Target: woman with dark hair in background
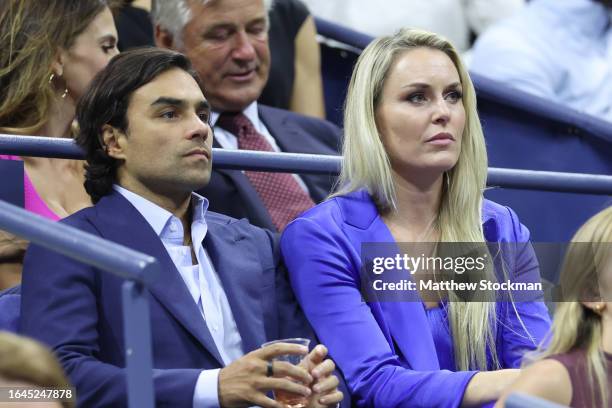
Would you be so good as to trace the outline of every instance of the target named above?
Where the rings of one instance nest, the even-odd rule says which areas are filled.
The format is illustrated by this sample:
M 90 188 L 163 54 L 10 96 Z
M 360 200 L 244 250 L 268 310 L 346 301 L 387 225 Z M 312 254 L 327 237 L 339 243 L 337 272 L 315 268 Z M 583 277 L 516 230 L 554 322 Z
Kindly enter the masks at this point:
M 53 0 L 42 3 L 32 0 L 5 0 L 0 11 L 0 44 L 3 51 L 0 55 L 0 133 L 57 137 L 70 137 L 76 104 L 95 74 L 103 68 L 117 52 L 117 35 L 110 9 L 110 0 Z M 0 155 L 3 160 L 24 161 L 23 179 L 2 181 L 23 184 L 25 209 L 56 221 L 92 203 L 83 187 L 84 176 L 82 161 L 32 157 L 23 157 Z M 0 230 L 0 289 L 18 284 L 20 280 L 21 262 L 26 242 Z

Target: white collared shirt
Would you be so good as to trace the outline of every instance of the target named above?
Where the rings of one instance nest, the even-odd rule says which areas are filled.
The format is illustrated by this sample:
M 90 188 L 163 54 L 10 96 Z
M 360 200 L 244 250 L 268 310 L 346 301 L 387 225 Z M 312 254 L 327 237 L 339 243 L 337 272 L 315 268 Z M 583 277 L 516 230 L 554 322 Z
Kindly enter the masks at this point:
M 276 141 L 259 117 L 257 101 L 255 101 L 246 107 L 242 112 L 251 122 L 258 133 L 260 133 L 272 147 L 275 152 L 281 152 L 281 150 L 277 144 Z M 211 115 L 210 122 L 214 129 L 215 138 L 223 149 L 238 149 L 238 141 L 236 136 L 223 128 L 216 126 L 220 113 L 212 110 Z
M 496 80 L 505 82 L 514 87 L 612 122 L 612 16 L 603 4 L 590 0 L 532 0 L 527 6 L 512 17 L 499 23 L 479 37 L 474 47 L 470 70 Z
M 196 304 L 212 336 L 218 351 L 226 365 L 243 356 L 242 341 L 226 295 L 218 275 L 202 243 L 207 232 L 205 216 L 209 200 L 192 192 L 191 203 L 192 218 L 191 231 L 192 246 L 198 263 L 193 265 L 191 253 L 192 247 L 183 245 L 184 232 L 181 220 L 168 211 L 146 199 L 118 185 L 113 185 L 114 189 L 124 196 L 140 213 L 147 221 L 159 237 L 180 274 L 193 300 Z M 199 408 L 218 407 L 218 369 L 203 371 L 197 381 L 194 396 L 194 407 Z

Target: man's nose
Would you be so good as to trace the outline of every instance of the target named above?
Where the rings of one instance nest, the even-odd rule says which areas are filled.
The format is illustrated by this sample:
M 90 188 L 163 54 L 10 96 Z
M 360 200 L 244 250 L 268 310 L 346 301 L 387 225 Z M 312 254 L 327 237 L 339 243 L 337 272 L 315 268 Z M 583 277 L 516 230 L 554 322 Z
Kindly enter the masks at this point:
M 194 114 L 190 126 L 188 133 L 188 137 L 191 139 L 198 137 L 205 141 L 211 136 L 212 130 L 208 122 L 203 120 L 198 114 Z
M 254 40 L 244 31 L 240 31 L 236 33 L 234 41 L 234 46 L 232 54 L 233 57 L 242 60 L 252 60 L 256 58 L 256 52 L 252 42 Z

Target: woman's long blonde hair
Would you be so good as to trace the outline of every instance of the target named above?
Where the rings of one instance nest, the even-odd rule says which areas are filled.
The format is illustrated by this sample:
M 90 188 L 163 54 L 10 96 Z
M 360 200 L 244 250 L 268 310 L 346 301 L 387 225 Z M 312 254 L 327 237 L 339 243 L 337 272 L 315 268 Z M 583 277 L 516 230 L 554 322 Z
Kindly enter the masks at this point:
M 50 0 L 43 3 L 35 0 L 4 0 L 0 9 L 0 44 L 2 51 L 0 55 L 0 132 L 16 134 L 34 134 L 46 123 L 57 91 L 51 78 L 53 61 L 60 49 L 69 49 L 77 37 L 110 2 L 103 0 Z
M 394 35 L 380 38 L 372 42 L 363 52 L 357 62 L 349 85 L 344 114 L 344 127 L 343 164 L 338 184 L 340 189 L 331 196 L 341 195 L 364 188 L 369 192 L 380 212 L 384 213 L 396 208 L 396 196 L 390 161 L 380 136 L 376 122 L 376 111 L 381 101 L 385 80 L 393 63 L 401 54 L 416 48 L 428 48 L 442 51 L 452 60 L 458 72 L 463 90 L 462 102 L 466 113 L 466 120 L 461 143 L 461 151 L 456 165 L 445 174 L 442 199 L 435 225 L 440 231 L 441 242 L 485 242 L 482 226 L 481 213 L 482 203 L 487 174 L 487 156 L 483 133 L 476 108 L 476 94 L 470 78 L 455 48 L 445 39 L 435 34 L 421 30 L 403 29 Z M 491 354 L 493 368 L 499 367 L 495 344 L 496 316 L 494 302 L 463 302 L 452 291 L 449 295 L 448 311 L 454 346 L 456 368 L 460 370 L 477 369 L 487 369 L 487 348 Z
M 572 239 L 565 256 L 560 279 L 561 302 L 556 309 L 551 330 L 551 337 L 548 347 L 536 353 L 536 360 L 543 359 L 558 354 L 566 353 L 576 349 L 583 350 L 586 354 L 587 368 L 593 401 L 600 401 L 603 407 L 608 407 L 608 377 L 606 363 L 602 348 L 602 319 L 599 313 L 581 303 L 587 301 L 605 300 L 611 294 L 599 294 L 599 283 L 604 270 L 612 261 L 612 205 L 592 217 L 578 230 Z

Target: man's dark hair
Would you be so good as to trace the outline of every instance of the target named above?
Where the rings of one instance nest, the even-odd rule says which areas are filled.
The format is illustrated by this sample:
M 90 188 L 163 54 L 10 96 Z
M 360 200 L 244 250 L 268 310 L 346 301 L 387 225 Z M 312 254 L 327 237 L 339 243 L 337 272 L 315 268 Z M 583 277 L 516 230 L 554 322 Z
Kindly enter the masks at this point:
M 126 133 L 128 129 L 127 111 L 131 95 L 139 88 L 154 80 L 159 74 L 174 68 L 182 69 L 191 75 L 203 90 L 202 84 L 189 59 L 181 53 L 169 50 L 149 47 L 131 50 L 117 55 L 111 60 L 106 68 L 97 74 L 86 92 L 77 105 L 76 114 L 79 130 L 76 141 L 85 153 L 86 164 L 85 189 L 91 197 L 94 204 L 112 191 L 112 186 L 116 181 L 116 171 L 120 161 L 109 156 L 103 141 L 103 126 L 107 124 Z

